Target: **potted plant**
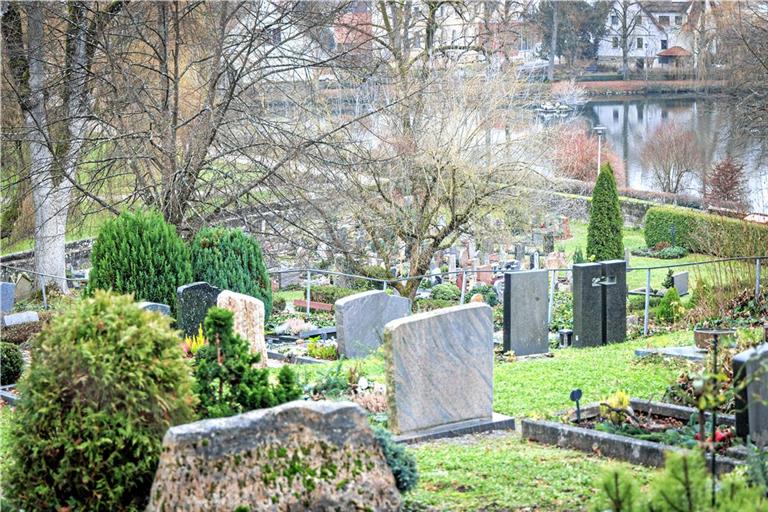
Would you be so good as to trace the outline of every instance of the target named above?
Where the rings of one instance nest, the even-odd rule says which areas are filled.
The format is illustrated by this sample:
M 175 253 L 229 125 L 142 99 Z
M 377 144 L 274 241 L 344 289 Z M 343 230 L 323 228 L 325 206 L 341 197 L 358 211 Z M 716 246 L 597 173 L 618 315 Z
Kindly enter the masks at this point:
M 711 345 L 712 337 L 710 331 L 713 329 L 721 329 L 729 327 L 729 320 L 721 318 L 710 318 L 696 323 L 694 327 L 694 341 L 697 348 L 705 350 L 709 350 Z

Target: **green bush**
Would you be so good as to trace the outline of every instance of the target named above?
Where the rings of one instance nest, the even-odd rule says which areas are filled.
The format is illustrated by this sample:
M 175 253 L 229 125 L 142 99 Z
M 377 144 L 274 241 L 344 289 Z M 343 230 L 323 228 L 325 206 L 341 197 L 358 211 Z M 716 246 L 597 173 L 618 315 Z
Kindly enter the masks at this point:
M 254 367 L 260 360 L 260 354 L 251 354 L 248 342 L 233 331 L 233 312 L 213 306 L 208 312 L 204 322 L 205 336 L 209 342 L 198 350 L 195 359 L 195 381 L 194 390 L 199 399 L 199 412 L 205 417 L 220 417 L 229 416 L 243 412 L 273 406 L 296 399 L 302 395 L 295 375 L 289 365 L 284 365 L 280 371 L 277 385 L 270 384 L 268 370 Z
M 461 290 L 455 285 L 451 283 L 443 283 L 434 286 L 431 290 L 431 299 L 445 301 L 458 301 L 461 297 Z
M 456 302 L 450 300 L 434 299 L 416 299 L 414 302 L 414 312 L 424 312 L 431 311 L 454 306 L 456 305 Z
M 588 228 L 587 253 L 588 258 L 598 261 L 624 259 L 623 232 L 623 222 L 615 179 L 610 164 L 605 164 L 600 171 L 592 195 Z
M 394 441 L 391 435 L 387 430 L 374 425 L 373 430 L 375 439 L 379 444 L 382 450 L 388 465 L 392 471 L 395 479 L 397 489 L 401 492 L 405 493 L 415 488 L 418 482 L 418 472 L 415 457 L 407 451 L 404 446 Z
M 651 248 L 661 243 L 680 246 L 690 251 L 724 257 L 768 255 L 768 227 L 756 223 L 669 206 L 654 206 L 647 211 L 644 222 L 644 233 L 646 244 Z
M 673 323 L 679 320 L 683 316 L 685 309 L 682 303 L 676 288 L 673 287 L 668 289 L 655 309 L 655 317 L 657 321 L 668 323 Z
M 465 302 L 467 302 L 476 294 L 482 294 L 485 303 L 492 307 L 499 303 L 498 296 L 495 290 L 492 286 L 485 284 L 480 283 L 474 286 L 465 296 Z
M 125 212 L 107 222 L 101 229 L 92 250 L 91 259 L 92 268 L 90 272 L 87 293 L 92 294 L 95 289 L 111 290 L 120 293 L 132 293 L 135 300 L 165 303 L 175 310 L 177 287 L 192 282 L 192 274 L 189 252 L 186 246 L 176 233 L 175 227 L 165 222 L 162 216 L 156 212 L 139 211 L 135 213 Z
M 310 290 L 310 297 L 311 301 L 334 304 L 338 299 L 358 293 L 360 291 L 354 289 L 341 287 L 333 285 L 319 285 L 315 286 L 312 286 Z
M 275 313 L 281 313 L 285 311 L 286 306 L 286 302 L 285 298 L 281 297 L 274 297 L 273 300 L 273 307 L 272 312 Z
M 385 280 L 389 281 L 393 277 L 388 270 L 382 266 L 374 265 L 370 265 L 362 267 L 360 274 L 366 277 Z M 359 278 L 355 278 L 353 282 L 352 287 L 358 290 L 365 290 L 384 289 L 384 283 L 371 281 Z
M 191 257 L 193 273 L 196 281 L 205 281 L 215 286 L 254 297 L 262 301 L 265 309 L 265 319 L 269 319 L 272 309 L 272 285 L 265 265 L 261 247 L 257 240 L 240 229 L 215 227 L 201 229 L 196 235 L 191 247 Z
M 574 253 L 573 259 L 573 263 L 576 264 L 581 264 L 586 262 L 586 260 L 583 254 L 581 247 L 577 247 Z
M 4 342 L 0 342 L 0 385 L 8 385 L 15 384 L 19 378 L 22 372 L 24 363 L 20 348 L 14 344 Z
M 5 493 L 21 510 L 144 510 L 160 453 L 163 435 L 170 426 L 193 419 L 193 400 L 189 370 L 183 358 L 177 333 L 170 327 L 171 318 L 140 310 L 129 296 L 118 296 L 97 290 L 93 297 L 79 300 L 70 309 L 55 317 L 33 342 L 34 358 L 19 382 L 20 399 L 17 403 L 13 424 L 12 464 Z
M 556 291 L 553 298 L 552 316 L 550 324 L 550 331 L 555 332 L 559 331 L 561 329 L 573 329 L 573 298 L 571 292 L 561 291 Z

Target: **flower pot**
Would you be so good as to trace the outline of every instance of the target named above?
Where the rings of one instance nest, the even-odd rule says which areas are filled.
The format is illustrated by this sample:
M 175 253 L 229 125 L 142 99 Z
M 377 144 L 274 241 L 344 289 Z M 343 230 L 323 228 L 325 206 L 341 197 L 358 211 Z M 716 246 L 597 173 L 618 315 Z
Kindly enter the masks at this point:
M 694 329 L 694 341 L 697 348 L 705 350 L 709 350 L 712 342 L 712 334 L 706 330 L 702 329 Z

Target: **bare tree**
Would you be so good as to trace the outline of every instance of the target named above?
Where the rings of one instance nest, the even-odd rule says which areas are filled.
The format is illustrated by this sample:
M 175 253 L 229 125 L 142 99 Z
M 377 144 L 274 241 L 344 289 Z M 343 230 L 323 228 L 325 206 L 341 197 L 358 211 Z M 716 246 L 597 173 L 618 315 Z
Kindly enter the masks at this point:
M 641 7 L 640 2 L 633 0 L 613 0 L 610 9 L 609 16 L 616 19 L 617 24 L 610 23 L 606 35 L 610 38 L 617 37 L 622 53 L 622 73 L 624 81 L 629 78 L 629 53 L 633 45 L 635 30 L 641 22 Z
M 677 123 L 670 122 L 661 125 L 653 132 L 645 142 L 641 154 L 641 158 L 646 168 L 651 171 L 654 182 L 660 191 L 676 194 L 683 192 L 688 185 L 688 179 L 700 173 L 702 166 L 702 154 L 694 134 Z
M 77 1 L 68 4 L 33 2 L 24 4 L 9 2 L 2 16 L 2 32 L 5 43 L 4 62 L 5 76 L 23 112 L 24 126 L 23 140 L 28 147 L 29 157 L 28 175 L 31 185 L 35 214 L 35 268 L 44 275 L 42 282 L 55 284 L 64 291 L 67 287 L 65 279 L 50 277 L 65 275 L 65 240 L 68 212 L 73 190 L 80 190 L 78 168 L 90 128 L 88 120 L 92 110 L 93 75 L 92 70 L 96 41 L 109 22 L 122 7 L 122 2 L 113 2 L 104 6 Z

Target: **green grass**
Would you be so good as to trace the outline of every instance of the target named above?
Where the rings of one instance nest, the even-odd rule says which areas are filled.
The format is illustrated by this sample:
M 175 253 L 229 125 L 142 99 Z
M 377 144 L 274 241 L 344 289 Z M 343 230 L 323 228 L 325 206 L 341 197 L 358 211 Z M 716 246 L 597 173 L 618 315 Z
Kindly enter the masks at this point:
M 3 480 L 3 476 L 7 474 L 10 462 L 11 438 L 10 428 L 13 415 L 13 408 L 5 406 L 0 409 L 0 496 L 2 496 Z
M 641 485 L 646 484 L 655 471 L 641 466 L 635 466 L 574 451 L 560 449 L 523 440 L 514 434 L 481 438 L 477 443 L 461 444 L 451 441 L 425 443 L 413 449 L 421 476 L 418 486 L 409 496 L 412 501 L 433 506 L 440 510 L 479 510 L 492 511 L 527 510 L 585 510 L 597 492 L 597 482 L 604 471 L 610 468 L 621 467 L 629 470 Z

